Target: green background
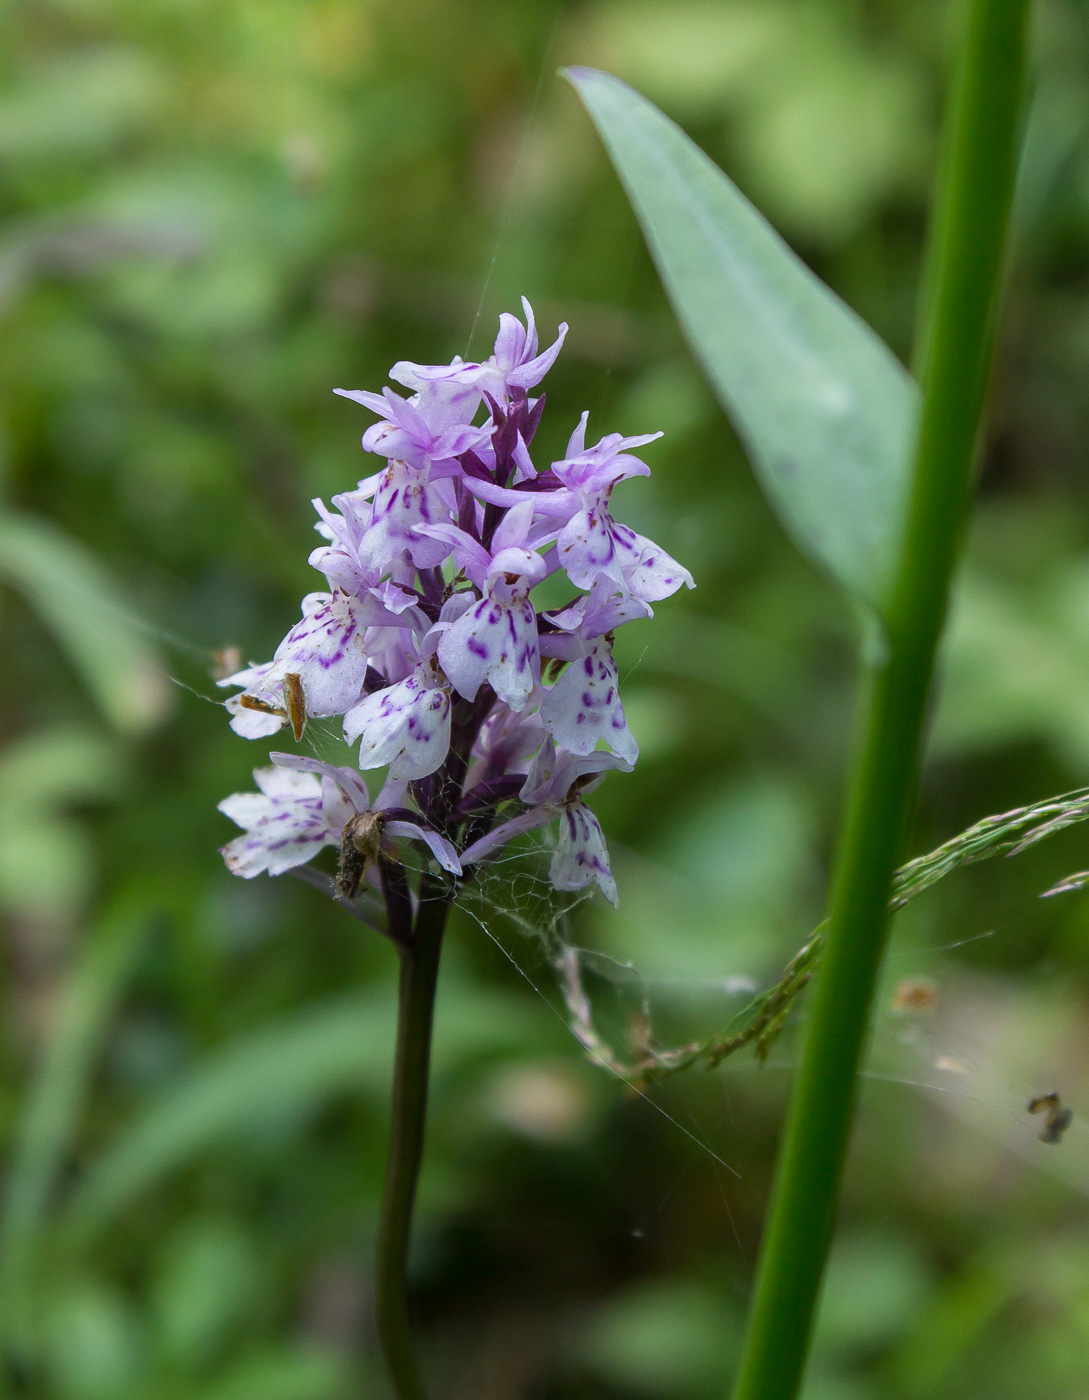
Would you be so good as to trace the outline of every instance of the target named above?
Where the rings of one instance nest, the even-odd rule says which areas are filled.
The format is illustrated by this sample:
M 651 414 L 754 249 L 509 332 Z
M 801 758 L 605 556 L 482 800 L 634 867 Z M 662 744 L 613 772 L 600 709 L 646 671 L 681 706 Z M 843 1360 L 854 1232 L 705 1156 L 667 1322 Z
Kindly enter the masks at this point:
M 622 905 L 549 903 L 533 859 L 497 866 L 454 924 L 442 980 L 434 1108 L 414 1264 L 423 1352 L 444 1400 L 684 1400 L 721 1395 L 736 1353 L 795 1039 L 790 1030 L 762 1069 L 746 1058 L 635 1094 L 589 1063 L 566 1026 L 552 963 L 563 941 L 578 943 L 602 1036 L 623 1050 L 647 1032 L 672 1045 L 713 1030 L 769 982 L 819 918 L 850 724 L 855 619 L 781 533 L 681 339 L 625 201 L 583 112 L 555 69 L 581 62 L 619 72 L 685 125 L 828 282 L 906 356 L 954 9 L 931 3 L 581 3 L 318 0 L 70 0 L 7 5 L 0 20 L 0 632 L 0 904 L 3 914 L 0 1140 L 6 1171 L 0 1258 L 9 1393 L 61 1400 L 320 1400 L 385 1395 L 370 1328 L 369 1275 L 384 1144 L 395 960 L 382 942 L 295 880 L 233 881 L 215 853 L 233 829 L 214 809 L 264 758 L 212 706 L 215 649 L 265 660 L 314 586 L 311 497 L 346 489 L 369 470 L 357 441 L 368 419 L 331 388 L 380 388 L 391 362 L 487 354 L 498 314 L 528 294 L 546 334 L 569 320 L 568 348 L 550 377 L 540 460 L 557 455 L 584 407 L 594 433 L 666 431 L 646 453 L 655 475 L 620 488 L 619 513 L 691 567 L 699 586 L 620 634 L 625 703 L 643 754 L 636 775 L 611 777 L 595 800 L 612 848 Z M 898 919 L 806 1400 L 1081 1400 L 1089 1391 L 1089 895 L 1037 896 L 1089 860 L 1078 828 L 1027 855 L 959 874 Z M 1044 0 L 1036 11 L 1036 74 L 978 510 L 955 600 L 913 854 L 986 815 L 1089 781 L 1089 9 L 1073 0 Z M 1076 1115 L 1061 1145 L 1039 1144 L 1027 1097 L 1055 1087 Z M 931 979 L 933 1013 L 897 1014 L 894 991 L 903 978 Z M 331 722 L 312 735 L 323 755 L 343 760 Z

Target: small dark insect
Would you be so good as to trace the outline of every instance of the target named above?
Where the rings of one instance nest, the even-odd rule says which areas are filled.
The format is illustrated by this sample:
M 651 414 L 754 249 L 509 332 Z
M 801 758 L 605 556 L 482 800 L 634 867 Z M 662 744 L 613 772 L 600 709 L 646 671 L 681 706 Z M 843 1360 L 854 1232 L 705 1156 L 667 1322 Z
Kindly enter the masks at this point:
M 215 681 L 225 680 L 242 669 L 243 661 L 241 649 L 232 645 L 216 650 L 212 652 L 212 676 Z
M 286 711 L 267 702 L 248 695 L 243 694 L 238 697 L 238 703 L 242 708 L 249 709 L 276 716 L 282 719 L 287 719 L 288 715 Z
M 383 814 L 366 812 L 355 815 L 346 822 L 342 830 L 337 883 L 337 894 L 346 899 L 354 899 L 370 867 L 378 862 L 381 854 L 381 835 L 385 819 Z
M 300 741 L 306 728 L 306 717 L 305 699 L 300 674 L 290 672 L 285 674 L 282 686 L 282 692 L 286 711 L 296 742 Z
M 1032 1097 L 1027 1106 L 1027 1111 L 1033 1115 L 1045 1112 L 1047 1116 L 1038 1136 L 1041 1142 L 1051 1145 L 1058 1144 L 1072 1121 L 1073 1114 L 1071 1109 L 1062 1107 L 1060 1097 L 1056 1091 Z

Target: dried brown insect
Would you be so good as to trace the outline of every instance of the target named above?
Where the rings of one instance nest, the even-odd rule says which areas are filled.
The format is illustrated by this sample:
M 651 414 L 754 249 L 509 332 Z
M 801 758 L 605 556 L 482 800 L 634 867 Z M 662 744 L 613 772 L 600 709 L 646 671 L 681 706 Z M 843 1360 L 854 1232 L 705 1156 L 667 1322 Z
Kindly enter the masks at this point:
M 286 710 L 252 696 L 243 694 L 238 697 L 238 702 L 241 708 L 249 709 L 276 716 L 282 719 L 288 719 L 289 717 Z
M 242 653 L 239 647 L 232 645 L 213 651 L 212 656 L 213 665 L 211 670 L 212 678 L 216 681 L 225 680 L 242 669 L 243 663 Z
M 296 742 L 302 739 L 307 720 L 304 694 L 300 674 L 290 672 L 285 674 L 282 685 L 282 692 L 286 711 Z
M 385 819 L 382 813 L 365 812 L 353 816 L 345 824 L 342 830 L 337 883 L 337 893 L 345 899 L 354 899 L 361 884 L 371 866 L 377 863 L 381 855 L 381 837 Z
M 937 999 L 937 985 L 928 979 L 914 978 L 905 978 L 896 985 L 892 1006 L 894 1012 L 903 1014 L 914 1013 L 928 1013 L 934 1010 Z
M 1041 1142 L 1051 1145 L 1058 1144 L 1072 1121 L 1073 1114 L 1071 1109 L 1062 1107 L 1059 1094 L 1054 1091 L 1032 1097 L 1027 1106 L 1027 1111 L 1034 1115 L 1045 1112 L 1047 1116 L 1038 1136 Z

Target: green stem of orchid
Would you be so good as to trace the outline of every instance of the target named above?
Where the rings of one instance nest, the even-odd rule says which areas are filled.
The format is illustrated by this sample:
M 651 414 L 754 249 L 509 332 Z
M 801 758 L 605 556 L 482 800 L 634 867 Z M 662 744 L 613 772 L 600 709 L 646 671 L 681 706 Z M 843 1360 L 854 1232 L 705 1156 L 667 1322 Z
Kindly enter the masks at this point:
M 883 660 L 864 678 L 844 823 L 833 878 L 827 941 L 777 1170 L 735 1400 L 794 1400 L 800 1387 L 830 1239 L 887 925 L 890 888 L 911 820 L 935 652 L 944 622 L 949 588 L 969 503 L 972 466 L 984 404 L 1013 184 L 1025 57 L 1028 0 L 970 0 L 938 185 L 921 349 L 923 403 L 908 519 L 894 585 L 885 612 L 888 645 Z
M 450 904 L 449 891 L 432 888 L 426 875 L 421 882 L 420 900 L 410 940 L 400 948 L 398 1030 L 392 1096 L 392 1115 L 384 1194 L 379 1221 L 376 1278 L 376 1321 L 379 1342 L 396 1400 L 425 1400 L 426 1394 L 413 1353 L 407 1303 L 407 1268 L 413 1210 L 424 1143 L 433 1017 L 443 935 Z

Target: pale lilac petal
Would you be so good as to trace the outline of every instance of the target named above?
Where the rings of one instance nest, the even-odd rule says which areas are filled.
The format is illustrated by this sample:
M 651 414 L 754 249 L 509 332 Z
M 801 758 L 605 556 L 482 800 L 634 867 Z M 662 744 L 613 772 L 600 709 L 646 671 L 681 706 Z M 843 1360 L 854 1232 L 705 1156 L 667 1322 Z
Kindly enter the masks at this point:
M 287 799 L 300 799 L 320 796 L 320 784 L 314 769 L 307 770 L 293 763 L 289 765 L 276 763 L 277 755 L 272 755 L 275 766 L 254 771 L 253 775 L 260 792 L 269 797 Z M 286 759 L 296 757 L 293 755 L 281 755 Z
M 269 798 L 259 792 L 244 792 L 230 795 L 219 803 L 217 809 L 243 830 L 249 830 L 256 826 L 260 820 L 268 815 L 270 808 Z
M 589 594 L 581 597 L 570 607 L 559 613 L 546 614 L 547 619 L 571 634 L 577 633 L 581 640 L 590 641 L 614 630 L 628 621 L 653 617 L 653 610 L 648 603 L 619 590 L 616 584 L 606 577 L 599 577 L 593 585 Z M 577 638 L 549 639 L 550 651 L 545 648 L 546 637 L 541 638 L 542 654 L 570 659 L 576 654 L 565 642 L 576 642 Z
M 466 424 L 471 421 L 481 401 L 480 387 L 481 367 L 478 363 L 467 363 L 456 358 L 451 364 L 440 366 L 419 365 L 408 361 L 398 361 L 390 371 L 389 378 L 419 393 L 421 410 L 434 430 L 440 432 L 456 424 Z
M 405 807 L 408 800 L 408 784 L 406 780 L 393 778 L 388 775 L 374 803 L 374 811 L 382 811 L 395 807 Z
M 584 803 L 577 800 L 568 804 L 561 815 L 557 847 L 551 862 L 549 874 L 554 888 L 564 892 L 577 891 L 595 882 L 614 907 L 618 904 L 616 884 L 611 872 L 607 847 L 598 819 Z
M 537 473 L 527 446 L 519 431 L 512 454 L 512 459 L 515 465 L 514 482 L 520 482 L 534 478 Z
M 383 419 L 367 428 L 362 437 L 362 445 L 365 451 L 391 459 L 397 459 L 418 467 L 426 465 L 426 454 L 404 429 Z
M 387 411 L 386 402 L 382 395 L 376 394 L 368 391 L 354 390 L 348 390 L 341 388 L 336 388 L 332 391 L 337 395 L 354 401 L 370 409 L 385 418 Z
M 456 564 L 478 587 L 482 587 L 492 558 L 481 544 L 465 531 L 451 523 L 441 523 L 436 525 L 426 525 L 419 527 L 422 534 L 441 542 L 445 547 L 443 553 L 444 557 L 452 548 Z
M 248 691 L 256 690 L 264 680 L 272 666 L 271 662 L 264 663 L 251 663 L 244 669 L 224 678 L 219 679 L 216 683 L 218 687 L 239 687 Z
M 638 756 L 638 745 L 628 726 L 620 697 L 618 675 L 610 644 L 602 638 L 588 653 L 570 663 L 547 694 L 540 707 L 541 717 L 558 744 L 572 753 L 583 756 L 592 753 L 600 739 L 627 762 L 634 764 Z
M 359 773 L 351 768 L 335 766 L 307 756 L 272 751 L 270 758 L 277 767 L 298 772 L 315 774 L 336 784 L 357 813 L 371 811 L 370 795 L 365 782 Z
M 469 846 L 461 855 L 461 864 L 465 866 L 477 863 L 519 835 L 546 825 L 555 819 L 562 809 L 553 805 L 539 805 L 501 824 Z
M 421 840 L 429 847 L 439 864 L 451 874 L 458 875 L 462 874 L 462 866 L 455 849 L 449 841 L 433 830 L 408 821 L 394 820 L 386 823 L 384 830 L 390 836 Z
M 492 361 L 502 378 L 506 387 L 527 390 L 540 382 L 555 361 L 561 350 L 568 328 L 565 322 L 559 326 L 556 340 L 548 350 L 538 355 L 538 339 L 532 308 L 524 296 L 522 302 L 527 324 L 525 328 L 511 313 L 503 313 L 500 318 L 500 329 L 495 343 Z
M 491 547 L 493 554 L 499 553 L 509 548 L 519 548 L 525 546 L 533 520 L 535 505 L 533 497 L 521 492 L 522 500 L 508 510 L 494 531 Z
M 630 621 L 654 617 L 653 610 L 647 601 L 620 593 L 615 593 L 603 598 L 591 593 L 579 632 L 588 641 L 598 637 Z M 608 589 L 608 580 L 603 580 L 602 595 Z
M 527 330 L 513 313 L 503 312 L 499 319 L 499 329 L 494 346 L 494 359 L 498 367 L 506 374 L 522 362 L 523 354 L 527 347 Z M 537 349 L 536 337 L 534 328 L 530 355 L 535 354 Z
M 440 612 L 439 623 L 434 631 L 440 626 L 454 622 L 464 615 L 477 601 L 471 592 L 466 590 L 454 593 L 443 605 Z
M 539 649 L 541 657 L 566 661 L 573 661 L 584 654 L 585 646 L 581 636 L 568 632 L 546 633 L 539 636 Z
M 555 362 L 561 350 L 568 331 L 568 325 L 565 321 L 558 326 L 556 339 L 547 350 L 528 359 L 506 375 L 507 384 L 511 387 L 527 390 L 537 385 L 545 376 Z M 536 333 L 533 337 L 533 349 L 536 345 Z
M 488 572 L 489 578 L 493 580 L 503 580 L 508 587 L 512 585 L 512 580 L 516 579 L 520 581 L 520 591 L 527 592 L 545 577 L 547 569 L 544 559 L 535 551 L 514 546 L 501 549 L 493 556 Z
M 593 496 L 601 496 L 621 480 L 636 476 L 650 476 L 650 468 L 639 458 L 626 451 L 630 446 L 640 446 L 663 435 L 656 433 L 632 438 L 623 438 L 618 434 L 610 434 L 592 448 L 551 463 L 553 473 L 567 487 L 580 493 L 587 504 Z
M 582 757 L 558 748 L 553 738 L 549 735 L 531 766 L 519 795 L 520 800 L 528 804 L 550 803 L 561 804 L 600 785 L 606 772 L 613 770 L 631 772 L 634 764 L 618 755 L 598 750 Z
M 321 779 L 322 811 L 327 825 L 332 832 L 341 834 L 348 820 L 359 811 L 358 803 L 349 798 L 338 781 L 330 775 L 324 775 Z
M 259 831 L 243 834 L 219 849 L 229 872 L 242 878 L 251 879 L 264 872 L 274 877 L 307 862 L 324 846 L 333 843 L 327 836 L 310 838 L 297 835 L 273 842 Z
M 557 519 L 566 519 L 579 509 L 579 500 L 575 493 L 566 489 L 529 493 L 511 488 L 502 488 L 494 483 L 467 476 L 463 480 L 464 487 L 472 494 L 482 500 L 505 507 L 513 507 L 524 503 L 527 497 L 532 500 L 537 514 Z
M 369 590 L 387 612 L 396 617 L 419 604 L 416 595 L 402 588 L 390 580 L 385 581 Z M 426 614 L 418 613 L 414 621 L 426 620 Z
M 579 422 L 569 439 L 565 460 L 572 459 L 581 455 L 585 450 L 585 440 L 588 421 L 588 411 L 584 411 L 581 415 Z
M 539 384 L 555 362 L 560 352 L 568 330 L 568 323 L 561 323 L 558 329 L 557 339 L 550 348 L 505 376 L 508 386 L 527 390 Z

